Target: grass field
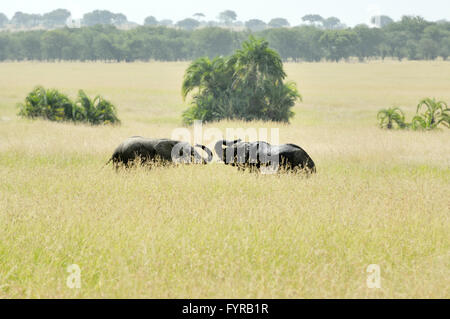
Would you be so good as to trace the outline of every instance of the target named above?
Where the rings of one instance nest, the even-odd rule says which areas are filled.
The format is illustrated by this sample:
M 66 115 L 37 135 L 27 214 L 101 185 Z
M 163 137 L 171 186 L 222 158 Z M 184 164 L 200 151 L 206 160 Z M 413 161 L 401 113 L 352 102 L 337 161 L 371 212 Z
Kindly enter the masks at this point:
M 285 64 L 289 79 L 296 81 L 304 100 L 295 107 L 296 116 L 290 125 L 258 122 L 223 122 L 205 125 L 218 128 L 279 127 L 281 141 L 300 144 L 316 162 L 318 173 L 310 178 L 294 175 L 259 175 L 241 172 L 221 164 L 118 171 L 103 166 L 116 146 L 127 136 L 170 137 L 173 129 L 181 126 L 181 112 L 187 107 L 180 94 L 182 75 L 188 63 L 144 63 L 122 64 L 90 63 L 1 63 L 0 72 L 0 298 L 144 297 L 155 298 L 357 298 L 450 298 L 450 274 L 450 135 L 449 130 L 430 132 L 387 131 L 377 128 L 376 113 L 381 108 L 396 105 L 406 109 L 409 121 L 420 98 L 435 97 L 450 102 L 450 62 L 391 62 L 357 63 Z M 16 105 L 37 84 L 60 89 L 74 97 L 79 88 L 91 95 L 101 94 L 116 103 L 122 123 L 120 127 L 95 127 L 18 119 Z M 381 289 L 368 289 L 366 267 L 375 263 L 381 268 Z M 66 284 L 71 263 L 81 268 L 81 289 L 70 289 Z

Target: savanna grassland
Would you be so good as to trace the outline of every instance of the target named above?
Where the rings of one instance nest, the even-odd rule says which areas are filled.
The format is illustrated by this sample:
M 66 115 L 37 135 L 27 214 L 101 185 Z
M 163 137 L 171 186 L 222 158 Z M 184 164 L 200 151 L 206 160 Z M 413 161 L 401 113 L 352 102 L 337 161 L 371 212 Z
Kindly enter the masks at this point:
M 393 298 L 450 298 L 450 216 L 450 134 L 448 129 L 432 132 L 388 131 L 377 128 L 376 114 L 379 109 L 396 105 L 402 107 L 410 120 L 421 97 L 434 97 L 450 102 L 450 62 L 394 62 L 355 63 L 285 64 L 289 79 L 296 81 L 304 100 L 293 108 L 296 114 L 290 125 L 258 122 L 223 122 L 205 125 L 218 128 L 279 127 L 280 141 L 299 144 L 311 155 L 317 166 L 317 175 L 307 178 L 298 175 L 260 175 L 241 172 L 221 164 L 116 171 L 104 165 L 117 145 L 128 136 L 170 137 L 173 129 L 181 126 L 181 113 L 187 106 L 180 94 L 182 77 L 188 63 L 0 63 L 0 298 L 144 297 L 155 298 L 342 298 Z M 16 105 L 37 84 L 58 89 L 74 98 L 79 88 L 90 95 L 101 94 L 115 103 L 122 123 L 119 127 L 77 125 L 18 119 Z M 379 264 L 381 271 L 381 289 L 367 289 L 368 264 Z M 81 270 L 81 289 L 67 288 L 67 266 L 77 263 Z

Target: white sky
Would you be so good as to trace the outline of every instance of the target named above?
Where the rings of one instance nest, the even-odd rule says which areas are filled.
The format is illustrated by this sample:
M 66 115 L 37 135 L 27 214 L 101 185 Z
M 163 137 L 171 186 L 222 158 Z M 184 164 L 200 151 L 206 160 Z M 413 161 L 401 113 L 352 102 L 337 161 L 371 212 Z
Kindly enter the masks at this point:
M 254 18 L 258 18 L 267 22 L 273 17 L 285 17 L 293 26 L 301 23 L 301 17 L 307 14 L 317 13 L 324 17 L 335 16 L 348 25 L 353 26 L 359 23 L 368 23 L 370 15 L 385 14 L 397 20 L 403 15 L 419 15 L 431 21 L 443 19 L 450 20 L 450 0 L 307 0 L 224 0 L 220 1 L 208 0 L 128 0 L 124 1 L 108 0 L 0 0 L 0 12 L 5 13 L 10 19 L 17 10 L 28 13 L 43 13 L 59 8 L 65 8 L 72 12 L 73 18 L 81 18 L 84 13 L 99 9 L 103 9 L 118 13 L 124 13 L 128 19 L 141 24 L 146 16 L 154 15 L 158 20 L 169 19 L 176 21 L 189 17 L 198 12 L 205 13 L 207 21 L 215 19 L 220 11 L 230 9 L 236 12 L 239 20 L 244 21 Z

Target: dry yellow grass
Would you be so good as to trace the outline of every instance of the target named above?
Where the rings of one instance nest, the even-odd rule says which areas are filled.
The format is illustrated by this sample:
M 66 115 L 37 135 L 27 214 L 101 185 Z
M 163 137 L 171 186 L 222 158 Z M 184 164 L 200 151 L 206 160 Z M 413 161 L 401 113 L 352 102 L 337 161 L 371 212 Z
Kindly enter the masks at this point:
M 291 125 L 256 122 L 222 122 L 205 127 L 279 127 L 281 142 L 294 142 L 305 148 L 317 164 L 318 174 L 310 178 L 290 175 L 277 176 L 249 174 L 218 164 L 135 170 L 117 173 L 103 166 L 117 144 L 129 136 L 170 137 L 172 130 L 180 125 L 180 113 L 186 106 L 181 99 L 180 86 L 186 63 L 136 63 L 131 64 L 71 63 L 30 63 L 0 64 L 0 250 L 0 298 L 23 297 L 122 297 L 179 298 L 254 297 L 281 298 L 362 297 L 449 298 L 450 252 L 449 238 L 450 136 L 448 131 L 429 132 L 383 131 L 376 126 L 376 111 L 395 103 L 412 113 L 419 98 L 429 96 L 450 101 L 450 62 L 376 62 L 364 64 L 286 64 L 289 78 L 297 82 L 305 101 L 295 107 L 296 116 Z M 90 94 L 100 93 L 117 104 L 123 125 L 119 127 L 94 127 L 17 119 L 15 105 L 37 84 L 57 88 L 73 96 L 80 87 Z M 366 268 L 370 263 L 381 266 L 381 289 L 368 289 Z M 82 288 L 67 288 L 67 265 L 80 265 Z

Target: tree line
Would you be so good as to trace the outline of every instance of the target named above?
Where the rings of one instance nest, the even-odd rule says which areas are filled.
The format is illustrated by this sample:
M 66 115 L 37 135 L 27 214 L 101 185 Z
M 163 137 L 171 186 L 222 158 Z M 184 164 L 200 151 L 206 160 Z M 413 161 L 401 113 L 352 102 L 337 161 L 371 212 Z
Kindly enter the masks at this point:
M 81 19 L 73 19 L 70 11 L 65 9 L 58 9 L 42 14 L 31 14 L 17 11 L 10 20 L 5 14 L 0 13 L 0 29 L 22 30 L 35 29 L 52 29 L 62 27 L 66 25 L 74 27 L 91 26 L 99 24 L 106 25 L 113 25 L 124 28 L 130 28 L 140 26 L 135 22 L 129 21 L 125 15 L 121 13 L 116 13 L 106 10 L 95 10 L 91 12 L 85 13 Z M 191 30 L 201 27 L 223 27 L 237 29 L 241 29 L 246 28 L 252 31 L 259 31 L 269 28 L 291 27 L 287 19 L 280 17 L 273 18 L 267 23 L 259 19 L 251 19 L 245 22 L 237 19 L 238 16 L 234 10 L 226 10 L 219 13 L 216 20 L 207 20 L 205 14 L 198 12 L 175 23 L 169 19 L 165 19 L 159 20 L 153 16 L 149 16 L 144 19 L 143 25 L 152 26 L 156 26 L 177 27 L 182 29 Z M 346 27 L 338 18 L 334 17 L 325 18 L 317 14 L 307 14 L 301 18 L 302 24 L 307 24 L 326 29 L 342 29 Z M 373 18 L 372 24 L 376 25 L 380 27 L 393 22 L 392 18 L 385 16 L 378 16 Z
M 90 27 L 12 32 L 0 32 L 0 61 L 11 60 L 37 60 L 54 61 L 58 60 L 79 61 L 145 61 L 152 60 L 169 61 L 192 60 L 205 56 L 210 58 L 229 55 L 241 46 L 250 35 L 267 40 L 271 48 L 277 50 L 284 61 L 319 61 L 323 60 L 338 61 L 356 57 L 360 60 L 391 57 L 396 59 L 425 60 L 440 58 L 447 60 L 450 53 L 450 22 L 429 22 L 420 17 L 404 16 L 401 21 L 389 23 L 381 28 L 371 28 L 366 25 L 358 25 L 353 28 L 335 29 L 327 29 L 314 25 L 306 25 L 289 28 L 272 28 L 254 32 L 247 29 L 240 31 L 217 27 L 206 27 L 193 30 L 160 26 L 141 26 L 128 30 L 119 29 L 111 25 L 95 25 Z

